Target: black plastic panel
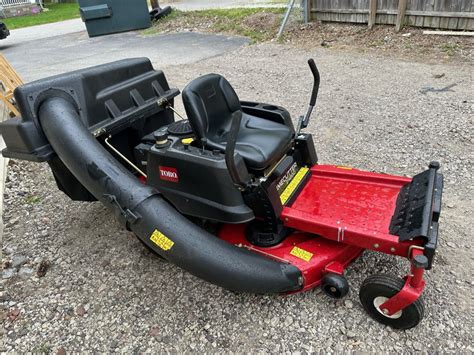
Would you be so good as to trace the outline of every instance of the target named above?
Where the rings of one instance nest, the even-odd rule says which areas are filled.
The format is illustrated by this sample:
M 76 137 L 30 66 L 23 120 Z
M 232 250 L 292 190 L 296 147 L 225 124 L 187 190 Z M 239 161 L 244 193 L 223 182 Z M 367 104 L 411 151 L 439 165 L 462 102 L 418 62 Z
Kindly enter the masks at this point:
M 7 147 L 2 153 L 6 157 L 42 162 L 53 158 L 54 152 L 45 137 L 38 121 L 37 112 L 43 101 L 52 96 L 62 97 L 74 104 L 80 114 L 80 118 L 92 133 L 105 135 L 120 132 L 130 127 L 139 130 L 144 130 L 145 134 L 160 126 L 173 121 L 173 113 L 169 110 L 164 110 L 158 105 L 158 101 L 165 99 L 172 104 L 173 98 L 180 93 L 176 90 L 170 90 L 163 72 L 154 70 L 148 58 L 138 58 L 119 61 L 59 75 L 26 84 L 15 90 L 15 98 L 19 106 L 22 119 L 12 119 L 0 124 L 0 132 L 4 137 Z
M 438 224 L 441 208 L 441 199 L 443 187 L 443 176 L 437 173 L 438 164 L 436 168 L 431 168 L 413 177 L 412 181 L 404 186 L 401 190 L 397 199 L 396 206 L 389 229 L 391 234 L 399 236 L 399 241 L 405 241 L 422 236 L 425 240 L 424 248 L 425 254 L 429 260 L 429 267 L 430 269 L 438 241 Z
M 254 215 L 252 211 L 244 202 L 241 191 L 236 188 L 229 174 L 223 153 L 216 151 L 211 151 L 192 146 L 185 147 L 178 137 L 170 137 L 172 143 L 161 148 L 151 146 L 148 152 L 147 171 L 148 179 L 147 184 L 156 188 L 183 214 L 226 223 L 243 223 L 253 219 Z M 142 144 L 137 147 L 136 157 L 143 156 L 143 149 L 146 145 Z M 245 169 L 241 158 L 236 155 L 236 161 L 240 161 L 240 168 Z M 161 176 L 162 170 L 171 174 L 171 178 L 166 176 Z
M 264 118 L 274 122 L 280 123 L 290 127 L 294 132 L 294 128 L 290 113 L 283 107 L 270 104 L 256 102 L 244 101 L 240 101 L 241 106 L 243 112 L 260 118 Z

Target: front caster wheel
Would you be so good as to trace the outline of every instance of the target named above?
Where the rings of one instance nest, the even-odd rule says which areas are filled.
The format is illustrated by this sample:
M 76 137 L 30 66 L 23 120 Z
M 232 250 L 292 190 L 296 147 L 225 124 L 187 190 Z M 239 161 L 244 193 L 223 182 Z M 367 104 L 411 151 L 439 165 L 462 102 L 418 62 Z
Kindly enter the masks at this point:
M 381 274 L 377 274 L 369 277 L 364 281 L 360 289 L 359 295 L 361 303 L 368 314 L 374 319 L 381 323 L 397 329 L 408 329 L 416 326 L 422 320 L 424 313 L 424 306 L 421 297 L 404 309 L 390 316 L 385 314 L 380 307 L 383 303 L 396 294 L 404 287 L 405 282 L 403 279 Z
M 327 273 L 323 278 L 321 282 L 321 288 L 325 294 L 332 298 L 338 299 L 346 296 L 349 290 L 349 286 L 347 281 L 345 277 L 334 273 Z

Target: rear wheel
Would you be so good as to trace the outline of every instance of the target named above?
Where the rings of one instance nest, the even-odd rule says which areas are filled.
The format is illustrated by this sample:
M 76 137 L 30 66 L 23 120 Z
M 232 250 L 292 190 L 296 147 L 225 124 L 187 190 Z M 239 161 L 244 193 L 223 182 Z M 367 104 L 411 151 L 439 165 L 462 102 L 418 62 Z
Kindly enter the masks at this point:
M 380 306 L 387 300 L 395 295 L 404 287 L 405 281 L 402 279 L 382 274 L 377 274 L 369 277 L 364 281 L 360 289 L 359 295 L 361 303 L 368 314 L 374 319 L 381 323 L 397 329 L 409 329 L 416 326 L 422 320 L 424 313 L 424 305 L 421 297 L 404 309 L 390 316 L 384 313 Z

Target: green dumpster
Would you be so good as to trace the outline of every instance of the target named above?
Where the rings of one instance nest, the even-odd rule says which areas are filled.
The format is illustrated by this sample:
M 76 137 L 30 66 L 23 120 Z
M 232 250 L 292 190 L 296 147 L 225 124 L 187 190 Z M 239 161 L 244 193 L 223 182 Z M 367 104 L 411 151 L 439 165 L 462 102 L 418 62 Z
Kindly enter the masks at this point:
M 89 35 L 91 37 L 114 33 L 147 28 L 151 26 L 151 23 L 147 0 L 78 0 L 82 20 L 84 21 Z

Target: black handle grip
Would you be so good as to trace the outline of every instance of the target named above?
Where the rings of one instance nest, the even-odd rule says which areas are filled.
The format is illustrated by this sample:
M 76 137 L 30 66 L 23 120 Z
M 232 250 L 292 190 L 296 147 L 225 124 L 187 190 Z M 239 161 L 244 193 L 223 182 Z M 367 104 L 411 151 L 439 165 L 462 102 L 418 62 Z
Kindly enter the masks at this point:
M 320 82 L 320 74 L 315 63 L 314 58 L 313 60 L 312 58 L 308 60 L 308 64 L 310 68 L 314 78 L 313 88 L 311 97 L 310 102 L 310 106 L 315 106 L 318 94 Z
M 235 148 L 240 127 L 242 119 L 242 111 L 238 110 L 233 113 L 231 120 L 232 120 L 231 127 L 228 137 L 225 152 L 225 160 L 227 168 L 232 179 L 235 184 L 240 186 L 244 186 L 245 184 L 241 179 L 236 167 L 234 158 Z

